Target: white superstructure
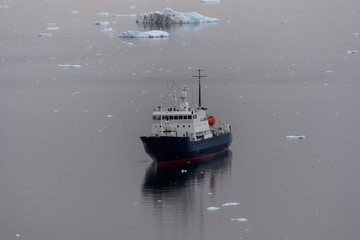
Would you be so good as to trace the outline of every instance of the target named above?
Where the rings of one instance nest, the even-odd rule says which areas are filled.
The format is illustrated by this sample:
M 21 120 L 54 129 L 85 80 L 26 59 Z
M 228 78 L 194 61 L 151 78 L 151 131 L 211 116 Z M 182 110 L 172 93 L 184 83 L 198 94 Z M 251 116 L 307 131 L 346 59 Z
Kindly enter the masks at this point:
M 211 138 L 215 136 L 230 132 L 230 125 L 226 124 L 220 123 L 218 128 L 209 125 L 215 123 L 215 119 L 211 116 L 207 116 L 205 109 L 200 107 L 195 107 L 191 108 L 187 100 L 187 90 L 185 87 L 180 94 L 180 102 L 178 107 L 176 102 L 175 106 L 164 110 L 161 103 L 156 109 L 154 109 L 152 116 L 152 126 L 151 135 L 154 136 L 183 137 L 189 137 L 191 141 L 196 141 Z

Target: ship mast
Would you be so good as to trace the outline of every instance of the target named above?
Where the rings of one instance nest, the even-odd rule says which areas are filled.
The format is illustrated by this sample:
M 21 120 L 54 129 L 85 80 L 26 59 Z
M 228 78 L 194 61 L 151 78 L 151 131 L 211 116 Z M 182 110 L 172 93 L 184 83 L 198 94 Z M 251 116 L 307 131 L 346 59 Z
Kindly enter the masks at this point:
M 201 108 L 201 79 L 202 77 L 206 77 L 208 76 L 203 76 L 201 75 L 201 71 L 204 71 L 200 69 L 196 70 L 198 71 L 198 75 L 197 76 L 193 76 L 193 77 L 197 77 L 199 82 L 199 106 L 197 107 Z

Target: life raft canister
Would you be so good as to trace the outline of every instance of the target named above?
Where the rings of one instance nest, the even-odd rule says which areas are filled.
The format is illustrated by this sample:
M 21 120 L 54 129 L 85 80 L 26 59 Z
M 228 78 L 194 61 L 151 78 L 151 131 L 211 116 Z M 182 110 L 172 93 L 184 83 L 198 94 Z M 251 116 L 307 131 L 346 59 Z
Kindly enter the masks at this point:
M 209 116 L 207 119 L 210 126 L 213 126 L 215 124 L 216 120 L 213 116 Z

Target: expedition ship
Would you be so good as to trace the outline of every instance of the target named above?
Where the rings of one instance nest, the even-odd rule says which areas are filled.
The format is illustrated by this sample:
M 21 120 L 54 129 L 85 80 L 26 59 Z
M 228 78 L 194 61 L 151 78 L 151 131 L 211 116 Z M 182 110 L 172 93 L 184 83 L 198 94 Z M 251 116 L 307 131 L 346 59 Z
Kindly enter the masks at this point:
M 231 125 L 220 121 L 217 125 L 214 116 L 206 114 L 206 108 L 201 107 L 201 77 L 206 77 L 201 75 L 201 70 L 198 70 L 198 76 L 193 76 L 199 78 L 199 102 L 198 106 L 190 107 L 187 97 L 188 90 L 185 86 L 180 93 L 180 102 L 176 100 L 172 108 L 163 109 L 162 103 L 154 109 L 152 115 L 152 122 L 151 135 L 140 137 L 145 149 L 145 152 L 156 162 L 158 166 L 181 164 L 199 161 L 227 151 L 232 141 Z

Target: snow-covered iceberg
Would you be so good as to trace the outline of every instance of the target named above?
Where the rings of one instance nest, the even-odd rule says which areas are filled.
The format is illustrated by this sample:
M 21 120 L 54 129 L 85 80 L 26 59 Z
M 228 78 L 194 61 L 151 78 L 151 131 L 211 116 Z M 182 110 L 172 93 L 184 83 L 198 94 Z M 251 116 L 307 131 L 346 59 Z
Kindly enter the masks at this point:
M 154 31 L 148 31 L 144 32 L 138 31 L 131 31 L 123 32 L 123 33 L 119 35 L 119 37 L 124 38 L 160 38 L 169 37 L 170 35 L 168 32 L 156 30 L 152 30 Z
M 204 16 L 196 12 L 183 13 L 181 12 L 175 11 L 169 8 L 165 8 L 162 12 L 159 11 L 140 14 L 137 18 L 136 22 L 138 23 L 142 23 L 165 24 L 174 24 L 197 23 L 202 23 L 219 22 L 219 19 L 215 18 L 212 18 Z

